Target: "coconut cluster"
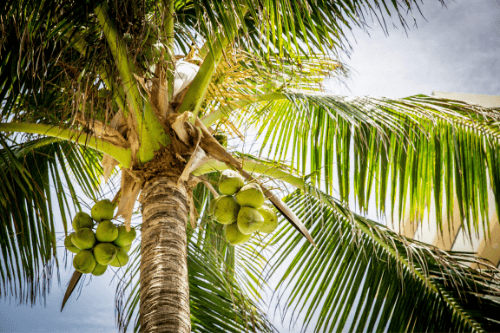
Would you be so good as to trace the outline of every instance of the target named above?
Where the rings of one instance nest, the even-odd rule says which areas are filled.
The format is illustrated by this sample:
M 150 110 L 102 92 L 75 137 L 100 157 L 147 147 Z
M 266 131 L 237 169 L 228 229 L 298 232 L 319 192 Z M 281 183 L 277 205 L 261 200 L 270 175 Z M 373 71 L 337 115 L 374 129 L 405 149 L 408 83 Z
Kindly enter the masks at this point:
M 82 273 L 91 273 L 96 276 L 102 275 L 107 269 L 108 265 L 115 267 L 121 267 L 127 264 L 129 260 L 128 252 L 132 243 L 136 236 L 136 232 L 133 228 L 127 232 L 126 227 L 122 225 L 118 226 L 111 221 L 114 215 L 115 204 L 108 200 L 101 200 L 94 205 L 91 210 L 91 215 L 83 212 L 78 212 L 72 222 L 74 232 L 68 235 L 65 239 L 64 243 L 66 248 L 71 252 L 76 254 L 73 260 L 73 265 L 76 270 Z
M 259 185 L 255 183 L 249 183 L 245 185 L 243 177 L 235 171 L 231 170 L 226 170 L 222 172 L 219 182 L 219 190 L 222 195 L 217 198 L 212 200 L 209 207 L 209 214 L 218 222 L 225 225 L 225 236 L 228 242 L 233 245 L 237 245 L 242 244 L 249 240 L 255 232 L 271 233 L 278 227 L 278 219 L 276 213 L 269 205 L 265 204 L 265 197 Z

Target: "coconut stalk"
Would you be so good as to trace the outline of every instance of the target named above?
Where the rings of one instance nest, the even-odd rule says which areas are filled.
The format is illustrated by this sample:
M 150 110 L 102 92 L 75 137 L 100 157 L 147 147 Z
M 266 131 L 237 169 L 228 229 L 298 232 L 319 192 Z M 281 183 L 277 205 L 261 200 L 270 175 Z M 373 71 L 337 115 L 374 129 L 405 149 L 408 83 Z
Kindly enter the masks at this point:
M 64 129 L 53 126 L 41 124 L 21 123 L 0 123 L 0 131 L 39 134 L 73 142 L 74 142 L 84 147 L 87 147 L 95 149 L 111 156 L 121 163 L 124 167 L 128 168 L 131 163 L 131 152 L 130 148 L 120 147 L 104 140 L 97 138 L 93 135 L 67 129 Z
M 107 13 L 106 4 L 96 6 L 95 12 L 108 43 L 108 45 L 118 66 L 118 70 L 122 80 L 124 89 L 127 93 L 127 100 L 131 110 L 131 114 L 136 125 L 135 130 L 139 134 L 140 146 L 138 153 L 138 160 L 142 163 L 146 163 L 154 158 L 154 152 L 160 148 L 160 145 L 166 147 L 170 142 L 170 138 L 163 128 L 157 117 L 154 113 L 153 109 L 149 102 L 143 103 L 136 81 L 133 74 L 138 72 L 134 64 L 129 60 L 125 44 L 118 34 L 112 22 Z

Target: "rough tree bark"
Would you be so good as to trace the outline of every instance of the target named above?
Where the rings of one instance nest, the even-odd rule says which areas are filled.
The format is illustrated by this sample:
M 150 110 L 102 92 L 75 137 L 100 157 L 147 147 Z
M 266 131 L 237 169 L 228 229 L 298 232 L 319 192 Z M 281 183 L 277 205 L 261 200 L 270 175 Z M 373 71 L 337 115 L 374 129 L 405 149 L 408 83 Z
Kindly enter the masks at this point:
M 148 181 L 143 188 L 141 198 L 143 222 L 141 232 L 142 236 L 140 278 L 140 318 L 141 332 L 191 332 L 187 259 L 186 223 L 189 210 L 188 195 L 184 185 L 177 184 L 176 180 L 163 176 L 158 176 Z

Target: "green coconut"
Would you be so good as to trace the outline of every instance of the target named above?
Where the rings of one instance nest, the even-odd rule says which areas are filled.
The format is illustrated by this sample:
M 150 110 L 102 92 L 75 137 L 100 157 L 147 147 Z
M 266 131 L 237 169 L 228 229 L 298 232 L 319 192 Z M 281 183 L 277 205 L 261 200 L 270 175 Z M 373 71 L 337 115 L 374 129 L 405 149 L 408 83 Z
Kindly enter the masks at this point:
M 214 134 L 213 137 L 225 148 L 227 148 L 228 140 L 227 136 L 224 134 Z
M 95 276 L 100 276 L 104 274 L 107 269 L 108 266 L 106 265 L 102 265 L 98 263 L 97 263 L 92 273 Z
M 114 267 L 120 267 L 124 266 L 128 263 L 129 257 L 126 251 L 122 248 L 118 248 L 118 250 L 116 256 L 113 261 L 112 261 L 108 264 Z
M 89 228 L 83 228 L 79 230 L 72 236 L 71 240 L 76 247 L 82 250 L 91 249 L 94 245 L 96 243 L 96 239 L 93 231 Z
M 73 265 L 76 270 L 80 272 L 85 274 L 87 273 L 91 273 L 94 269 L 97 263 L 94 257 L 94 256 L 90 250 L 84 250 L 76 254 L 76 255 L 73 260 Z
M 255 183 L 251 183 L 242 187 L 236 195 L 236 200 L 240 206 L 251 207 L 256 209 L 262 206 L 265 200 L 264 195 L 259 185 Z
M 93 228 L 94 224 L 94 221 L 93 221 L 91 216 L 86 213 L 82 212 L 78 212 L 75 216 L 72 222 L 73 229 L 76 231 L 80 230 L 82 228 Z
M 215 204 L 220 197 L 219 197 L 212 199 L 209 205 L 208 210 L 208 214 L 209 216 L 213 216 L 215 207 Z
M 219 190 L 222 194 L 227 195 L 233 195 L 244 186 L 244 179 L 238 172 L 231 170 L 224 170 L 221 175 L 219 181 Z
M 242 244 L 249 240 L 251 236 L 251 233 L 250 235 L 246 235 L 240 232 L 238 228 L 237 223 L 233 223 L 228 225 L 225 227 L 225 236 L 227 241 L 232 245 L 237 245 Z
M 273 209 L 269 206 L 265 204 L 258 209 L 259 213 L 263 216 L 264 220 L 264 224 L 263 225 L 259 230 L 259 232 L 268 233 L 270 233 L 274 231 L 278 226 L 278 219 L 277 215 Z
M 106 199 L 98 202 L 92 207 L 91 212 L 92 217 L 95 221 L 100 222 L 104 220 L 108 220 L 113 219 L 115 206 L 110 200 Z
M 67 250 L 73 253 L 79 253 L 81 250 L 74 245 L 72 241 L 72 238 L 75 233 L 71 233 L 65 238 L 64 243 L 65 246 Z
M 222 196 L 218 198 L 217 203 L 215 203 L 213 216 L 219 223 L 224 224 L 229 224 L 234 222 L 237 218 L 240 207 L 233 196 Z
M 121 247 L 124 251 L 128 253 L 130 251 L 131 247 L 131 245 L 126 245 L 128 246 Z
M 118 230 L 118 234 L 117 238 L 112 242 L 119 247 L 124 247 L 128 245 L 133 244 L 132 243 L 136 236 L 136 232 L 134 228 L 131 228 L 129 232 L 126 231 L 126 227 L 122 225 L 117 228 Z
M 96 237 L 99 242 L 111 242 L 115 240 L 117 238 L 118 234 L 118 228 L 112 222 L 108 220 L 103 220 L 105 221 L 100 222 L 96 230 Z
M 114 245 L 110 243 L 100 243 L 95 246 L 93 250 L 94 254 L 94 256 L 97 262 L 102 265 L 107 265 L 112 261 L 114 260 L 118 251 L 118 248 Z
M 238 214 L 237 223 L 239 231 L 245 235 L 249 235 L 254 232 L 258 231 L 264 224 L 264 220 L 263 216 L 259 212 L 259 211 L 253 208 L 249 207 L 242 207 Z

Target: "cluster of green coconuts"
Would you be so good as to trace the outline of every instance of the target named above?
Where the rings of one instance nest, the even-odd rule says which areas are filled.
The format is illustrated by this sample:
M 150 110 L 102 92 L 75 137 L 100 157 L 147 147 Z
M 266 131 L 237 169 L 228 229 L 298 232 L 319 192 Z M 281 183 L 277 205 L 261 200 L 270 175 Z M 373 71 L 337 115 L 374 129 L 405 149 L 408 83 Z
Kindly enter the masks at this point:
M 91 273 L 96 276 L 103 275 L 108 266 L 121 267 L 127 264 L 129 259 L 128 253 L 132 243 L 136 236 L 136 231 L 132 228 L 128 233 L 124 225 L 117 226 L 110 221 L 113 217 L 115 206 L 110 200 L 101 200 L 94 205 L 91 210 L 91 216 L 83 212 L 78 212 L 71 223 L 75 231 L 66 237 L 64 243 L 66 248 L 71 252 L 76 254 L 73 260 L 73 265 L 76 270 L 82 273 Z M 92 229 L 96 226 L 95 231 Z
M 219 182 L 219 190 L 222 195 L 217 198 L 212 200 L 209 207 L 209 214 L 218 222 L 225 225 L 225 236 L 228 242 L 232 245 L 237 245 L 242 244 L 249 240 L 253 233 L 271 233 L 278 227 L 278 219 L 276 214 L 272 207 L 264 204 L 265 197 L 259 185 L 255 183 L 249 183 L 245 185 L 243 177 L 238 173 L 232 170 L 226 170 L 222 172 Z

